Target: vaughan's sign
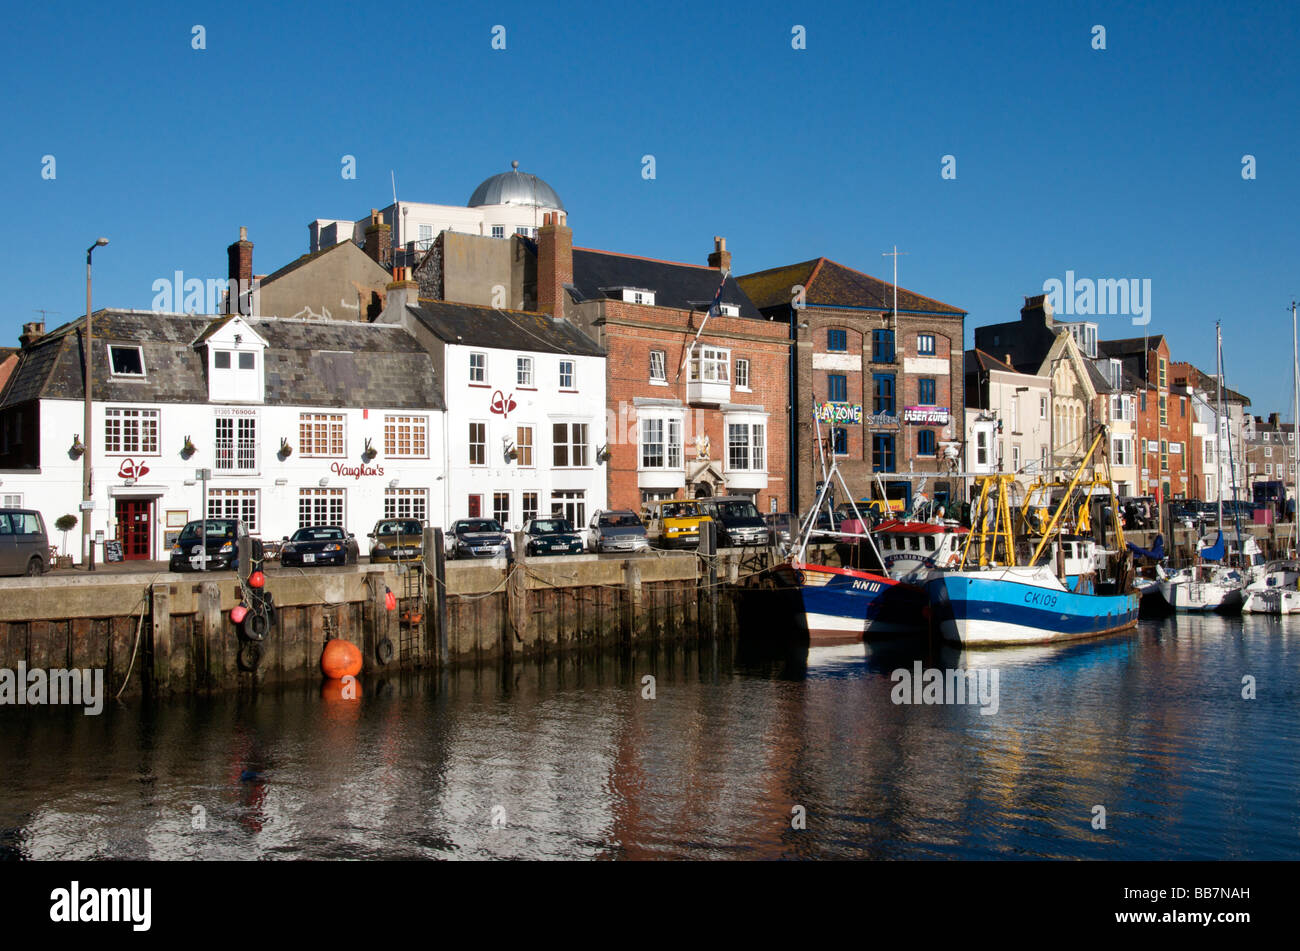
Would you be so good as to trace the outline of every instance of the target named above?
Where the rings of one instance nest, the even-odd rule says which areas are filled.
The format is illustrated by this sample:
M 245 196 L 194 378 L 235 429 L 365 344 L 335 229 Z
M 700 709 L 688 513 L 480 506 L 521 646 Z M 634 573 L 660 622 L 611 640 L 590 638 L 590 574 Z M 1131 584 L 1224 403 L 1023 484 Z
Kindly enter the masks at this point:
M 365 476 L 383 476 L 385 469 L 381 466 L 371 466 L 365 465 L 355 466 L 344 465 L 337 462 L 331 464 L 331 470 L 336 476 L 359 479 Z

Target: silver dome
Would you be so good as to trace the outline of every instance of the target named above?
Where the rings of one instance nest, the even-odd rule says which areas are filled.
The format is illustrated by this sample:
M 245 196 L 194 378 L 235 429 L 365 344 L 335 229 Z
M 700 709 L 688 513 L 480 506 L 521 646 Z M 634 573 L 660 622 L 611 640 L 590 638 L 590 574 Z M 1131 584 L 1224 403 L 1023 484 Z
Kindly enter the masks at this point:
M 536 176 L 519 172 L 516 161 L 511 171 L 492 176 L 483 182 L 476 188 L 468 202 L 468 208 L 490 205 L 515 205 L 543 207 L 562 211 L 566 210 L 558 195 L 548 184 Z

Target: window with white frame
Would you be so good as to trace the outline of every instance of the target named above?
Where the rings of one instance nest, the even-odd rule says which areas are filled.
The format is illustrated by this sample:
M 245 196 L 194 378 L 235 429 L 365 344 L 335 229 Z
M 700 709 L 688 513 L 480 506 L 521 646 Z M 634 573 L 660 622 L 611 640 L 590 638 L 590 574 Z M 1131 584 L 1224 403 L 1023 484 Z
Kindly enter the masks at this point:
M 575 385 L 575 361 L 571 360 L 561 360 L 559 363 L 559 385 L 561 389 L 573 389 Z
M 532 357 L 517 357 L 517 385 L 523 387 L 529 387 L 533 386 L 534 374 L 534 362 Z
M 1134 462 L 1133 440 L 1131 436 L 1117 436 L 1112 438 L 1112 455 L 1114 466 L 1132 466 Z
M 215 420 L 214 449 L 214 470 L 226 472 L 252 472 L 257 470 L 257 418 L 250 415 L 218 415 Z
M 401 487 L 385 489 L 383 512 L 385 519 L 413 519 L 424 523 L 427 518 L 427 510 L 428 490 L 424 488 L 412 488 Z
M 407 458 L 428 458 L 428 445 L 427 441 L 428 417 L 419 415 L 386 414 L 384 418 L 384 453 L 386 457 Z
M 340 488 L 301 488 L 299 494 L 299 527 L 318 526 L 334 526 L 343 527 L 345 523 L 345 490 Z
M 1048 400 L 1046 396 L 1040 396 L 1040 419 L 1044 420 L 1047 419 L 1047 410 Z
M 1018 472 L 1021 467 L 1021 447 L 1017 444 L 1013 444 L 1012 449 L 1012 470 Z
M 420 224 L 418 227 L 419 240 L 417 245 L 420 250 L 426 250 L 430 248 L 433 242 L 434 234 L 433 226 L 428 224 Z
M 666 351 L 655 349 L 650 351 L 650 362 L 649 377 L 651 381 L 666 381 Z
M 498 491 L 493 493 L 493 518 L 504 528 L 508 529 L 510 525 L 510 494 L 507 490 L 506 492 Z
M 23 493 L 7 493 L 0 495 L 0 507 L 9 508 L 19 508 L 23 507 Z
M 641 444 L 640 469 L 679 469 L 682 465 L 682 419 L 671 417 L 654 416 L 641 418 L 640 440 Z
M 750 361 L 747 359 L 737 359 L 735 370 L 735 384 L 738 389 L 748 390 L 750 387 Z
M 538 517 L 539 503 L 539 493 L 534 491 L 521 492 L 521 517 L 524 522 L 534 519 Z
M 759 423 L 740 422 L 727 424 L 728 440 L 728 470 L 765 471 L 765 424 Z
M 469 383 L 486 384 L 486 370 L 487 354 L 482 352 L 471 352 L 469 355 Z
M 584 467 L 588 466 L 588 423 L 574 423 L 553 423 L 553 465 L 558 468 Z
M 238 519 L 243 521 L 251 535 L 260 533 L 259 508 L 259 489 L 209 489 L 206 518 Z
M 469 422 L 468 463 L 472 466 L 481 466 L 486 465 L 486 436 L 487 424 L 482 422 Z
M 491 229 L 491 236 L 494 238 L 505 238 L 505 225 L 493 225 Z
M 690 380 L 694 382 L 710 382 L 729 383 L 730 350 L 711 347 L 701 347 L 696 350 L 691 359 Z
M 925 356 L 931 356 L 935 355 L 935 336 L 932 334 L 920 334 L 917 338 L 917 349 L 918 355 Z
M 526 468 L 531 468 L 534 464 L 534 426 L 516 426 L 516 437 L 515 444 L 517 465 Z
M 553 516 L 565 518 L 575 527 L 583 527 L 586 523 L 585 490 L 552 491 L 551 498 L 551 511 Z
M 1270 463 L 1265 465 L 1265 474 L 1269 476 L 1273 475 L 1273 465 Z
M 343 414 L 316 414 L 302 413 L 300 417 L 300 454 L 304 457 L 342 457 L 345 453 L 344 418 Z
M 115 377 L 132 377 L 143 378 L 146 374 L 141 346 L 115 345 L 109 344 L 109 350 L 111 375 Z
M 123 454 L 159 455 L 159 410 L 147 409 L 110 407 L 105 409 L 105 453 L 110 455 Z

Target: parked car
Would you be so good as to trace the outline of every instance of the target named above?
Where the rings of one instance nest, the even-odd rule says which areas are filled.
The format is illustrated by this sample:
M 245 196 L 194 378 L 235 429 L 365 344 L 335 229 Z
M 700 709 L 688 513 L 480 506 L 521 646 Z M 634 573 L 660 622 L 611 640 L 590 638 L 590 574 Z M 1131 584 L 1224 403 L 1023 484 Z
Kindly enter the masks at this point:
M 341 565 L 356 564 L 359 556 L 359 547 L 354 535 L 346 532 L 339 526 L 321 526 L 300 527 L 292 536 L 284 538 L 280 553 L 281 564 L 285 566 L 326 565 Z
M 391 518 L 379 520 L 367 537 L 370 539 L 369 558 L 372 563 L 393 562 L 401 560 L 421 560 L 423 555 L 422 543 L 424 527 L 420 521 L 413 519 Z
M 46 528 L 40 513 L 34 510 L 10 508 L 0 509 L 0 574 L 38 576 L 46 570 L 50 552 Z
M 650 503 L 647 521 L 647 536 L 651 545 L 658 548 L 694 548 L 698 545 L 702 523 L 711 519 L 701 501 L 693 500 L 663 500 Z
M 526 554 L 530 556 L 573 554 L 581 553 L 584 547 L 581 535 L 575 531 L 571 522 L 563 518 L 552 517 L 528 520 L 523 531 L 527 537 L 526 546 Z
M 1173 522 L 1187 528 L 1200 530 L 1203 520 L 1203 513 L 1195 500 L 1177 500 L 1170 503 L 1170 515 Z
M 800 523 L 797 514 L 787 512 L 769 513 L 763 517 L 769 533 L 769 545 L 790 546 L 792 537 L 791 522 L 795 523 L 793 533 L 797 534 Z
M 238 540 L 250 536 L 246 525 L 242 520 L 232 519 L 213 518 L 205 520 L 194 520 L 186 523 L 170 553 L 169 567 L 171 571 L 227 569 L 235 571 L 238 567 Z M 259 565 L 265 556 L 261 540 L 252 537 L 252 556 L 254 565 Z M 206 539 L 206 565 L 203 555 L 203 543 Z
M 769 535 L 768 526 L 752 500 L 746 497 L 721 496 L 703 500 L 703 507 L 717 526 L 717 543 L 719 548 L 767 545 Z
M 598 553 L 621 551 L 639 551 L 648 549 L 649 545 L 646 527 L 638 515 L 630 510 L 596 511 L 591 521 L 589 528 L 589 549 Z
M 455 559 L 509 557 L 511 553 L 511 544 L 509 536 L 495 519 L 480 518 L 459 519 L 452 524 L 448 542 L 449 554 Z

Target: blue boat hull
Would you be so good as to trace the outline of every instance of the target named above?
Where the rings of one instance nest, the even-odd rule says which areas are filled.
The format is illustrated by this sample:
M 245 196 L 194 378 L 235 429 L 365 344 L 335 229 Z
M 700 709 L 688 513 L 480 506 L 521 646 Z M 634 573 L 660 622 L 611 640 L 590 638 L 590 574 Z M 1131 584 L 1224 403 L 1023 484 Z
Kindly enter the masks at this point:
M 934 618 L 944 639 L 970 646 L 986 646 L 1042 643 L 1096 637 L 1135 627 L 1139 609 L 1138 594 L 1081 594 L 1007 577 L 1005 572 L 952 572 L 928 581 L 926 588 Z
M 811 640 L 855 638 L 923 633 L 928 630 L 925 592 L 919 587 L 861 570 L 813 566 L 780 566 L 771 573 L 783 598 L 766 602 L 771 607 L 781 603 L 784 623 L 789 623 Z M 765 620 L 766 624 L 783 623 L 770 610 Z

